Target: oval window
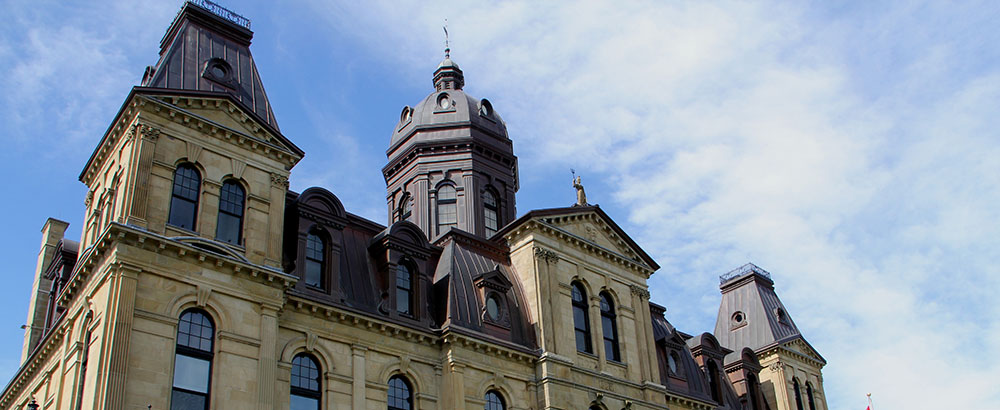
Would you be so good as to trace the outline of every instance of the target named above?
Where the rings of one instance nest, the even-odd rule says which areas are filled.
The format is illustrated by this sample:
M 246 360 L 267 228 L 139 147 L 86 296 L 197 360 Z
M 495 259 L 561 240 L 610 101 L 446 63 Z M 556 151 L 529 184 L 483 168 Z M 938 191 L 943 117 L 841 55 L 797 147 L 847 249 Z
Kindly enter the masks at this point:
M 486 305 L 486 309 L 488 317 L 492 320 L 496 321 L 500 319 L 500 303 L 498 298 L 496 294 L 492 294 L 487 298 Z
M 438 106 L 442 109 L 447 109 L 451 108 L 451 101 L 448 94 L 444 93 L 442 93 L 438 98 Z

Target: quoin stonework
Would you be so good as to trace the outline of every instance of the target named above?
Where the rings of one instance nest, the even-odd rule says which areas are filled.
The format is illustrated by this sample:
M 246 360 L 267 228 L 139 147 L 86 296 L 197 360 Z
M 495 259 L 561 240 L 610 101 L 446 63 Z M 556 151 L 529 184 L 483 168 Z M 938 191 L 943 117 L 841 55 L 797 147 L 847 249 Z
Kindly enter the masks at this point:
M 320 187 L 291 192 L 287 178 L 305 153 L 281 133 L 250 51 L 250 21 L 207 0 L 185 2 L 160 43 L 160 59 L 131 91 L 78 177 L 87 187 L 82 238 L 64 238 L 68 223 L 50 218 L 44 224 L 23 344 L 22 365 L 0 396 L 2 409 L 458 409 L 515 410 L 568 409 L 599 410 L 680 409 L 827 410 L 821 371 L 826 361 L 805 339 L 778 297 L 770 273 L 749 264 L 722 276 L 719 317 L 713 333 L 688 334 L 672 327 L 663 308 L 651 302 L 646 280 L 660 267 L 599 206 L 588 204 L 578 178 L 578 198 L 560 207 L 517 213 L 518 161 L 506 124 L 491 101 L 466 94 L 463 70 L 447 54 L 432 74 L 433 88 L 425 99 L 402 109 L 389 137 L 385 175 L 388 226 L 351 214 L 333 192 Z

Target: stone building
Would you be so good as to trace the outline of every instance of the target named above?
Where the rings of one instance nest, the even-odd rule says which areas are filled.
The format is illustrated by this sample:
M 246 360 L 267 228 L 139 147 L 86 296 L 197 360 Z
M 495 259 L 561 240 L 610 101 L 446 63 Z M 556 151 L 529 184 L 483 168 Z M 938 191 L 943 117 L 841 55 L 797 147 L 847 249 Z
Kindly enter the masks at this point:
M 434 91 L 413 107 L 404 107 L 393 129 L 384 170 L 389 227 L 347 212 L 336 195 L 318 186 L 298 193 L 288 190 L 289 173 L 305 153 L 281 133 L 249 48 L 252 36 L 247 20 L 206 0 L 185 3 L 160 43 L 160 62 L 148 68 L 140 85 L 133 88 L 79 176 L 89 189 L 80 241 L 63 238 L 68 224 L 51 218 L 44 224 L 23 346 L 22 365 L 0 397 L 2 409 L 233 409 L 827 409 L 820 371 L 825 362 L 802 337 L 776 295 L 769 274 L 750 265 L 725 278 L 716 332 L 691 336 L 675 329 L 664 316 L 665 308 L 650 302 L 647 280 L 659 267 L 600 207 L 587 204 L 584 196 L 573 206 L 534 210 L 517 217 L 518 162 L 504 121 L 489 101 L 465 94 L 463 72 L 447 55 L 433 74 Z

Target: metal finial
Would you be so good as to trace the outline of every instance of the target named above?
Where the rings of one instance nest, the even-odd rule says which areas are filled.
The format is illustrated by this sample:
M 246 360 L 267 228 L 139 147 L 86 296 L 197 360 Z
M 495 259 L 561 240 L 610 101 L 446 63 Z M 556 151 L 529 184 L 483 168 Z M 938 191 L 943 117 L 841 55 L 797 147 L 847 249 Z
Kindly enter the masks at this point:
M 450 53 L 449 34 L 447 28 L 447 18 L 445 18 L 445 24 L 443 27 L 445 35 L 445 58 L 450 58 Z

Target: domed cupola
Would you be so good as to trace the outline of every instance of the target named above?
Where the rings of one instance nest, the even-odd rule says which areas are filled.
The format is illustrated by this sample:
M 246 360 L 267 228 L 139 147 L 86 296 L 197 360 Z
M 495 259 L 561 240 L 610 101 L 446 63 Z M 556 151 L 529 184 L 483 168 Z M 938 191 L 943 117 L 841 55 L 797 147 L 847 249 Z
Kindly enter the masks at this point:
M 478 99 L 466 94 L 464 73 L 450 57 L 450 50 L 446 49 L 444 59 L 438 66 L 433 75 L 434 91 L 416 105 L 404 107 L 394 129 L 387 152 L 388 162 L 383 171 L 387 186 L 387 201 L 390 222 L 406 219 L 420 226 L 429 238 L 435 238 L 454 227 L 482 237 L 490 237 L 515 216 L 515 194 L 518 188 L 517 163 L 504 121 L 487 99 Z
M 439 65 L 434 74 L 433 82 L 436 90 L 441 91 L 447 89 L 461 90 L 464 85 L 464 76 L 462 71 L 457 64 L 450 59 L 450 49 L 445 49 L 445 58 Z

